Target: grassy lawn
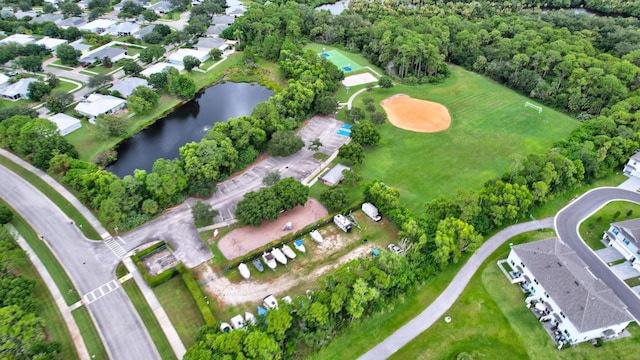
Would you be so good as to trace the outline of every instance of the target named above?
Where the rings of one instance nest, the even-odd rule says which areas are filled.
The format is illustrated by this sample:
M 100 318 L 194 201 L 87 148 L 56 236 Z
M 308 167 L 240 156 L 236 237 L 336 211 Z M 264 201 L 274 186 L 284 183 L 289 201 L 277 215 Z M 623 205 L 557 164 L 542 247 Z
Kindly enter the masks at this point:
M 107 360 L 108 356 L 106 350 L 94 325 L 90 315 L 86 307 L 83 306 L 72 311 L 72 314 L 77 324 L 91 358 L 99 360 Z
M 579 123 L 566 115 L 545 107 L 542 114 L 522 107 L 527 98 L 486 78 L 451 65 L 452 76 L 439 85 L 398 85 L 390 89 L 374 89 L 370 92 L 376 103 L 395 94 L 406 94 L 415 98 L 426 99 L 444 104 L 448 108 L 453 120 L 449 130 L 437 133 L 421 133 L 406 131 L 387 123 L 379 127 L 382 136 L 380 144 L 368 152 L 362 168 L 363 181 L 379 179 L 400 190 L 403 203 L 415 211 L 419 211 L 424 203 L 437 197 L 450 195 L 460 190 L 477 190 L 487 181 L 501 175 L 516 158 L 547 151 L 553 143 L 569 134 Z M 354 105 L 358 105 L 362 97 L 358 97 Z M 419 167 L 426 171 L 416 171 Z
M 100 74 L 107 74 L 111 72 L 117 68 L 115 67 L 107 68 L 101 65 L 97 66 L 84 68 L 88 72 L 92 72 Z M 89 73 L 88 73 L 87 75 L 93 75 Z
M 34 104 L 34 102 L 27 99 L 23 99 L 15 101 L 11 101 L 3 99 L 0 99 L 0 109 L 15 107 L 20 106 L 27 106 L 31 104 Z
M 4 166 L 20 176 L 29 182 L 58 206 L 69 218 L 73 219 L 75 223 L 79 225 L 80 229 L 87 238 L 95 240 L 100 240 L 102 239 L 97 232 L 80 212 L 59 193 L 45 182 L 41 178 L 4 157 L 0 156 L 0 165 Z
M 606 247 L 601 241 L 603 234 L 609 227 L 611 222 L 618 222 L 636 218 L 640 215 L 640 205 L 634 203 L 622 201 L 615 201 L 606 205 L 580 224 L 579 231 L 582 238 L 593 250 L 601 249 Z
M 55 87 L 55 91 L 61 91 L 68 92 L 75 89 L 77 86 L 76 84 L 64 81 L 61 80 L 59 85 L 56 89 Z M 83 86 L 78 89 L 78 90 L 82 89 Z M 81 81 L 80 84 L 82 84 Z
M 242 54 L 237 53 L 231 55 L 223 62 L 211 70 L 205 73 L 197 72 L 194 71 L 186 73 L 194 80 L 197 89 L 201 89 L 211 85 L 222 78 L 227 71 L 228 70 L 233 67 L 239 67 L 242 63 Z
M 123 283 L 122 286 L 135 307 L 151 337 L 162 359 L 176 359 L 172 349 L 164 333 L 153 312 L 136 283 L 132 279 Z
M 14 211 L 14 215 L 12 223 L 20 234 L 24 237 L 26 242 L 29 244 L 49 273 L 60 291 L 67 305 L 70 305 L 80 301 L 80 297 L 71 281 L 68 277 L 64 269 L 59 263 L 46 244 L 38 238 L 36 233 L 25 220 Z M 10 205 L 0 199 L 0 204 L 8 206 Z
M 165 310 L 184 344 L 187 348 L 193 345 L 199 328 L 204 325 L 204 321 L 200 312 L 192 296 L 180 276 L 175 276 L 170 280 L 158 286 L 153 289 L 161 304 Z
M 60 60 L 59 59 L 55 61 L 54 62 L 47 65 L 48 66 L 56 68 L 60 68 L 66 70 L 71 70 L 75 69 L 75 67 L 67 65 L 62 64 Z
M 628 359 L 637 357 L 637 350 L 640 343 L 640 337 L 636 335 L 640 329 L 636 324 L 630 325 L 629 330 L 634 336 L 604 343 L 601 348 L 596 348 L 587 343 L 559 351 L 535 317 L 524 305 L 524 295 L 517 286 L 510 283 L 496 265 L 496 261 L 507 257 L 510 248 L 505 242 L 483 265 L 473 278 L 461 296 L 447 313 L 452 319 L 451 323 L 439 321 L 391 357 L 391 359 L 453 359 L 464 352 L 476 359 L 592 359 L 602 358 L 617 359 Z M 543 239 L 551 235 L 550 233 L 533 232 L 517 236 L 507 242 L 518 243 Z
M 35 301 L 36 306 L 35 311 L 44 321 L 44 325 L 48 341 L 59 341 L 62 345 L 62 351 L 60 355 L 60 359 L 78 359 L 78 355 L 67 327 L 57 307 L 54 299 L 39 274 L 30 262 L 25 254 L 25 263 L 17 266 L 17 272 L 23 276 L 36 282 L 32 295 Z M 34 232 L 26 224 L 18 215 L 14 215 L 14 225 L 24 238 L 31 238 L 29 242 L 33 242 Z

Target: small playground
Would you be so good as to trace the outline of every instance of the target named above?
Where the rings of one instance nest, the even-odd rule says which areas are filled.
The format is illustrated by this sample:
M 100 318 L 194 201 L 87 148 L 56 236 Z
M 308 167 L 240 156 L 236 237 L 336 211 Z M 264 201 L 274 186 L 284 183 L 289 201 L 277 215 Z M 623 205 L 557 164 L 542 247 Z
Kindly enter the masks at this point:
M 415 99 L 403 94 L 398 94 L 383 100 L 380 104 L 386 112 L 389 120 L 396 127 L 410 131 L 432 133 L 447 130 L 451 123 L 451 117 L 447 108 L 441 104 L 425 100 Z

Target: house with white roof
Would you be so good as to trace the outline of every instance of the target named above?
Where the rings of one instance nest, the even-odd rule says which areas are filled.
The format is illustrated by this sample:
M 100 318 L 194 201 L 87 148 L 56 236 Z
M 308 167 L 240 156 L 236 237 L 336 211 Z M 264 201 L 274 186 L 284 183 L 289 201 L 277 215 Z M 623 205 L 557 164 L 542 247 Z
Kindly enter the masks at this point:
M 631 177 L 640 178 L 640 151 L 636 151 L 629 159 L 623 170 L 623 174 L 629 177 Z
M 148 7 L 149 10 L 154 11 L 157 15 L 162 15 L 169 12 L 175 8 L 171 5 L 170 1 L 163 0 L 156 3 Z
M 68 41 L 64 39 L 59 39 L 55 38 L 45 37 L 35 42 L 35 44 L 44 46 L 49 50 L 50 50 L 54 51 L 58 46 L 62 44 L 66 44 Z
M 223 52 L 229 47 L 224 38 L 218 38 L 204 37 L 199 39 L 198 43 L 196 45 L 196 50 L 201 51 L 208 52 L 213 49 L 218 49 Z
M 10 36 L 9 36 L 1 40 L 0 39 L 0 44 L 4 44 L 13 42 L 22 45 L 33 43 L 37 40 L 36 39 L 35 37 L 31 35 L 19 34 L 15 34 Z
M 28 99 L 28 85 L 33 82 L 37 82 L 38 80 L 34 78 L 22 78 L 15 83 L 6 85 L 0 89 L 0 96 L 8 100 L 12 100 L 13 101 L 21 99 Z
M 103 34 L 107 33 L 116 25 L 115 21 L 104 19 L 97 19 L 90 22 L 80 27 L 79 30 L 84 31 L 88 31 L 97 34 Z
M 618 337 L 634 318 L 627 312 L 625 305 L 609 286 L 591 274 L 587 266 L 574 250 L 555 237 L 544 240 L 526 243 L 512 246 L 507 261 L 512 270 L 510 275 L 512 283 L 519 283 L 521 287 L 528 295 L 525 301 L 528 307 L 533 308 L 545 328 L 560 347 L 566 344 L 571 345 L 597 339 L 610 339 Z
M 624 221 L 611 223 L 609 229 L 603 234 L 603 241 L 614 248 L 623 255 L 625 259 L 630 261 L 632 266 L 637 270 L 640 271 L 640 250 L 640 218 L 637 218 Z
M 79 102 L 74 109 L 77 112 L 82 115 L 89 117 L 90 123 L 95 123 L 96 118 L 101 115 L 114 113 L 124 108 L 126 104 L 125 100 L 110 95 L 92 94 L 85 99 Z
M 180 71 L 184 70 L 184 66 L 176 64 L 163 62 L 158 63 L 154 64 L 141 72 L 141 75 L 148 77 L 153 74 L 158 73 L 159 73 L 170 67 L 172 67 L 176 69 L 180 72 Z
M 9 77 L 5 75 L 0 73 L 0 87 L 2 87 L 7 84 L 8 84 L 10 79 Z
M 121 97 L 128 98 L 135 89 L 140 86 L 144 86 L 149 87 L 147 80 L 141 78 L 133 77 L 128 77 L 121 81 L 114 84 L 112 88 L 110 88 L 111 92 L 116 91 L 121 94 Z
M 128 57 L 126 49 L 121 48 L 111 47 L 107 45 L 93 50 L 88 52 L 80 57 L 79 60 L 82 63 L 91 63 L 97 60 L 100 61 L 106 57 L 107 57 L 113 62 L 123 59 Z
M 129 36 L 136 32 L 136 31 L 140 30 L 140 25 L 134 22 L 125 22 L 118 24 L 112 28 L 109 32 L 111 35 L 120 36 Z
M 180 49 L 170 55 L 167 60 L 171 63 L 177 65 L 184 66 L 183 59 L 187 56 L 193 56 L 199 60 L 200 62 L 204 62 L 210 58 L 208 51 L 202 51 L 191 49 Z
M 55 123 L 59 131 L 61 136 L 64 136 L 80 128 L 81 128 L 81 122 L 80 120 L 62 113 L 58 113 L 48 118 L 51 122 Z

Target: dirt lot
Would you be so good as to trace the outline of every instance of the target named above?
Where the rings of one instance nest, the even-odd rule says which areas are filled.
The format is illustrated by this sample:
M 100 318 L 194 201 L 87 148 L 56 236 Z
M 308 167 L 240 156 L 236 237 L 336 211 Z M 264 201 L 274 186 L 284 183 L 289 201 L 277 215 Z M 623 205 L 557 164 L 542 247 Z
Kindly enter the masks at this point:
M 418 132 L 427 132 L 429 133 L 443 131 L 449 128 L 451 122 L 451 118 L 448 109 L 444 106 L 438 103 L 423 100 L 415 99 L 403 94 L 398 94 L 382 101 L 380 104 L 385 110 L 391 123 L 395 126 L 403 129 Z
M 226 258 L 230 260 L 244 255 L 288 234 L 299 230 L 310 224 L 315 222 L 328 215 L 328 211 L 315 199 L 309 199 L 304 207 L 299 205 L 293 209 L 281 214 L 277 220 L 272 222 L 265 222 L 259 227 L 247 226 L 233 230 L 218 241 L 217 245 L 219 249 Z M 292 222 L 293 226 L 291 230 L 283 230 L 287 222 Z

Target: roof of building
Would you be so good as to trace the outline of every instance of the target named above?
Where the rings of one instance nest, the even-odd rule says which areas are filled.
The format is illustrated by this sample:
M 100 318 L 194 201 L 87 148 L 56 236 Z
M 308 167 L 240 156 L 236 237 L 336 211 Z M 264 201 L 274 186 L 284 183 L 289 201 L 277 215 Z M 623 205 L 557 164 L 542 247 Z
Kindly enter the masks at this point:
M 225 15 L 216 15 L 212 17 L 212 20 L 211 24 L 214 25 L 219 25 L 217 24 L 224 25 L 228 25 L 232 24 L 235 20 L 235 16 Z
M 163 62 L 159 63 L 157 63 L 149 67 L 140 73 L 143 75 L 148 77 L 149 76 L 155 73 L 159 73 L 163 71 L 167 68 L 170 67 L 176 68 L 179 71 L 183 71 L 184 67 L 179 65 Z
M 193 49 L 180 49 L 175 52 L 169 55 L 168 60 L 173 61 L 182 62 L 185 56 L 193 56 L 200 60 L 200 61 L 204 61 L 209 55 L 207 51 L 200 51 Z
M 0 43 L 8 43 L 12 42 L 17 43 L 23 45 L 31 43 L 36 41 L 35 37 L 31 35 L 19 34 L 15 34 L 7 37 L 1 40 L 0 39 Z
M 150 25 L 143 28 L 141 28 L 134 32 L 133 35 L 141 37 L 152 32 L 155 27 L 155 25 Z
M 72 46 L 75 49 L 81 52 L 83 52 L 87 51 L 91 49 L 91 45 L 83 44 L 82 41 L 84 39 L 80 39 L 78 40 L 73 42 L 68 45 Z
M 173 7 L 170 2 L 171 1 L 164 1 L 164 0 L 152 5 L 147 8 L 154 11 L 170 12 L 173 8 Z
M 196 45 L 197 48 L 206 48 L 211 49 L 218 48 L 224 45 L 226 46 L 225 39 L 220 38 L 202 37 L 204 38 L 199 38 L 199 40 L 197 44 Z
M 560 308 L 555 310 L 562 312 L 580 332 L 603 328 L 633 320 L 622 302 L 606 284 L 592 275 L 583 261 L 570 247 L 555 238 L 538 241 L 513 246 L 512 249 Z
M 46 37 L 36 41 L 36 44 L 40 45 L 44 45 L 47 49 L 52 49 L 62 44 L 64 44 L 68 42 L 67 40 L 54 38 Z
M 37 82 L 38 80 L 34 78 L 23 78 L 14 83 L 9 85 L 0 90 L 0 94 L 4 96 L 13 97 L 19 94 L 28 94 L 28 85 L 33 82 Z
M 113 33 L 133 33 L 138 30 L 140 26 L 137 23 L 133 22 L 123 22 L 125 23 L 121 23 L 114 27 L 111 31 Z
M 135 88 L 139 86 L 148 86 L 147 80 L 135 77 L 129 77 L 120 82 L 114 84 L 110 91 L 117 91 L 125 97 L 129 97 Z
M 91 31 L 97 29 L 106 29 L 116 24 L 116 22 L 111 20 L 103 19 L 97 19 L 95 20 L 90 22 L 84 25 L 79 28 L 81 30 Z
M 10 78 L 7 76 L 3 74 L 0 74 L 0 86 L 1 86 L 9 82 Z
M 51 22 L 58 23 L 63 19 L 63 15 L 53 14 L 43 14 L 33 19 L 31 22 L 38 23 L 42 23 L 50 21 Z
M 49 117 L 48 120 L 54 122 L 61 131 L 76 124 L 80 122 L 80 120 L 76 118 L 67 115 L 63 113 L 59 113 Z
M 220 35 L 225 29 L 229 27 L 229 25 L 224 24 L 220 24 L 218 25 L 213 25 L 208 27 L 206 32 L 205 35 L 211 36 Z
M 630 159 L 634 159 L 635 160 L 640 161 L 640 151 L 636 151 L 633 155 L 631 155 Z
M 92 116 L 97 116 L 105 113 L 115 108 L 120 106 L 127 101 L 113 96 L 107 95 L 96 94 L 92 94 L 87 97 L 87 99 L 78 103 L 74 109 L 79 112 L 83 114 L 88 114 Z
M 632 219 L 620 222 L 616 222 L 611 224 L 613 226 L 618 229 L 623 233 L 626 238 L 637 244 L 640 239 L 640 218 L 635 218 L 637 219 Z
M 126 53 L 126 50 L 121 48 L 107 47 L 102 47 L 88 53 L 80 57 L 80 61 L 92 61 L 96 58 L 100 59 L 104 59 L 106 57 L 113 59 L 118 56 Z
M 37 14 L 34 10 L 30 10 L 28 11 L 18 11 L 14 13 L 14 16 L 19 20 L 24 18 L 27 17 L 35 18 L 37 15 Z
M 320 178 L 321 181 L 326 182 L 333 184 L 338 184 L 343 178 L 344 177 L 343 172 L 345 170 L 351 170 L 350 168 L 346 166 L 341 164 L 337 164 L 330 170 Z
M 82 18 L 78 17 L 72 17 L 63 20 L 57 24 L 59 28 L 60 27 L 77 27 L 87 22 L 86 21 L 86 20 Z
M 225 10 L 225 12 L 227 15 L 231 15 L 238 16 L 243 15 L 246 11 L 246 7 L 244 6 L 238 6 L 236 7 L 230 7 Z

